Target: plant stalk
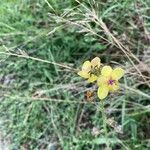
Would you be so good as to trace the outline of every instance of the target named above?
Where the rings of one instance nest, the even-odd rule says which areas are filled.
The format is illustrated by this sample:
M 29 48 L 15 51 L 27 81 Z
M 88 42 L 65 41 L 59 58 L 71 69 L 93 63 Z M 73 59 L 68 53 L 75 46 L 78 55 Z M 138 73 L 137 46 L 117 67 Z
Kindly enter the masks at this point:
M 107 124 L 107 117 L 105 113 L 104 103 L 103 99 L 100 103 L 100 109 L 102 114 L 103 126 L 105 136 L 106 140 L 106 144 L 107 150 L 111 150 L 108 138 Z

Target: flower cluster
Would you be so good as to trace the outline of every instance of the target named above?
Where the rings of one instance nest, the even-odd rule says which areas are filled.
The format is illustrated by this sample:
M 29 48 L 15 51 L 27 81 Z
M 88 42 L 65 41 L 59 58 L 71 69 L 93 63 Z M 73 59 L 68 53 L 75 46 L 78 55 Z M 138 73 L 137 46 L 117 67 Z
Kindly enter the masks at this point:
M 98 89 L 97 93 L 100 100 L 106 98 L 109 92 L 114 92 L 119 89 L 119 79 L 123 76 L 125 72 L 122 68 L 118 67 L 114 69 L 113 69 L 109 66 L 103 66 L 99 57 L 96 57 L 90 61 L 89 60 L 84 62 L 82 66 L 81 72 L 80 70 L 78 73 L 78 75 L 86 79 L 87 79 L 88 82 L 91 83 L 95 81 L 97 81 Z

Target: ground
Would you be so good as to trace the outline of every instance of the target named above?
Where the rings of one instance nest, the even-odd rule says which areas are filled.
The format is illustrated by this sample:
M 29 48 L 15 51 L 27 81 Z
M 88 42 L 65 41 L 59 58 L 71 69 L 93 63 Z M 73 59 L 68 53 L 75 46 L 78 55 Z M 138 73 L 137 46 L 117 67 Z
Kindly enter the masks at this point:
M 26 0 L 4 0 L 0 2 L 0 104 L 0 117 L 1 121 L 0 132 L 0 145 L 5 146 L 4 142 L 6 146 L 10 145 L 10 149 L 40 150 L 47 149 L 56 150 L 60 149 L 67 150 L 94 150 L 105 149 L 105 144 L 110 141 L 110 147 L 114 150 L 118 149 L 125 150 L 146 150 L 150 149 L 150 69 L 150 20 L 149 16 L 150 12 L 150 0 L 103 0 L 99 1 L 93 0 Z M 96 95 L 97 86 L 93 86 L 77 75 L 77 71 L 81 68 L 82 64 L 85 60 L 89 60 L 97 56 L 101 58 L 102 63 L 106 65 L 110 65 L 114 67 L 119 66 L 125 70 L 125 75 L 120 81 L 120 89 L 115 93 L 110 94 L 105 100 L 105 113 L 107 117 L 108 141 L 104 134 L 102 113 L 100 111 L 100 101 Z M 90 90 L 94 93 L 91 99 L 87 99 L 86 92 Z

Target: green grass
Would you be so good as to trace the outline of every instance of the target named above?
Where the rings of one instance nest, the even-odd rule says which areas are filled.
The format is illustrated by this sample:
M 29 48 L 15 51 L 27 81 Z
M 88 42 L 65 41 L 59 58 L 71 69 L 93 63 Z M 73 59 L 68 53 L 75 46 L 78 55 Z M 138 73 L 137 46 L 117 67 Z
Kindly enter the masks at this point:
M 105 103 L 106 113 L 108 118 L 114 117 L 118 125 L 122 125 L 123 129 L 123 133 L 117 133 L 115 129 L 107 125 L 112 150 L 120 149 L 123 150 L 146 150 L 150 149 L 150 109 L 149 105 L 150 99 L 150 89 L 148 84 L 150 84 L 150 61 L 149 42 L 150 23 L 149 19 L 150 8 L 150 4 L 149 0 L 111 0 L 107 1 L 103 0 L 99 1 L 90 0 L 79 2 L 72 0 L 4 0 L 0 2 L 0 117 L 2 121 L 0 129 L 3 133 L 4 138 L 10 141 L 10 149 L 16 150 L 25 148 L 30 150 L 47 149 L 53 150 L 57 149 L 70 150 L 94 150 L 105 149 L 106 138 L 104 136 L 102 121 L 102 117 L 98 106 L 99 100 L 95 94 L 93 103 L 87 102 L 84 96 L 89 87 L 96 89 L 93 86 L 89 85 L 78 76 L 73 69 L 78 69 L 81 65 L 83 61 L 99 56 L 105 64 L 118 65 L 122 65 L 126 72 L 125 78 L 121 81 L 122 85 L 120 90 L 116 94 L 112 94 L 106 99 Z M 96 136 L 92 132 L 95 127 L 101 133 Z M 53 65 L 51 62 L 64 66 Z M 64 68 L 68 65 L 71 69 Z M 120 48 L 119 44 L 123 44 Z

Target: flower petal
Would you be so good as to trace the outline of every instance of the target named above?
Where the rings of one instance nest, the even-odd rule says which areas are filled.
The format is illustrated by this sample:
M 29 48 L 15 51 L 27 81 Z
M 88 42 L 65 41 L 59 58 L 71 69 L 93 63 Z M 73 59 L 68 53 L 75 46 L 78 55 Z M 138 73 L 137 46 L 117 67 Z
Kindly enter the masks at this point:
M 97 81 L 98 86 L 103 86 L 101 85 L 107 84 L 108 80 L 108 77 L 102 76 L 100 76 Z
M 119 83 L 118 82 L 112 85 L 109 85 L 109 90 L 110 92 L 114 92 L 118 90 L 119 88 Z
M 103 99 L 107 97 L 109 90 L 107 86 L 103 85 L 104 86 L 101 86 L 98 88 L 98 92 L 97 92 L 99 99 Z
M 93 74 L 92 73 L 88 80 L 89 83 L 90 81 L 90 83 L 95 81 L 99 78 L 95 75 Z
M 115 68 L 112 72 L 112 78 L 116 80 L 118 80 L 123 76 L 125 72 L 122 68 L 118 67 L 119 68 Z
M 88 73 L 91 69 L 91 62 L 89 61 L 85 61 L 82 66 L 82 70 L 86 70 Z
M 91 64 L 93 67 L 97 67 L 95 66 L 100 67 L 101 61 L 99 57 L 95 57 L 95 58 L 91 60 Z
M 109 66 L 104 66 L 101 71 L 102 76 L 109 77 L 110 76 L 112 72 L 112 68 Z
M 89 78 L 90 76 L 91 75 L 87 72 L 85 71 L 79 71 L 77 74 L 82 77 L 85 78 Z

